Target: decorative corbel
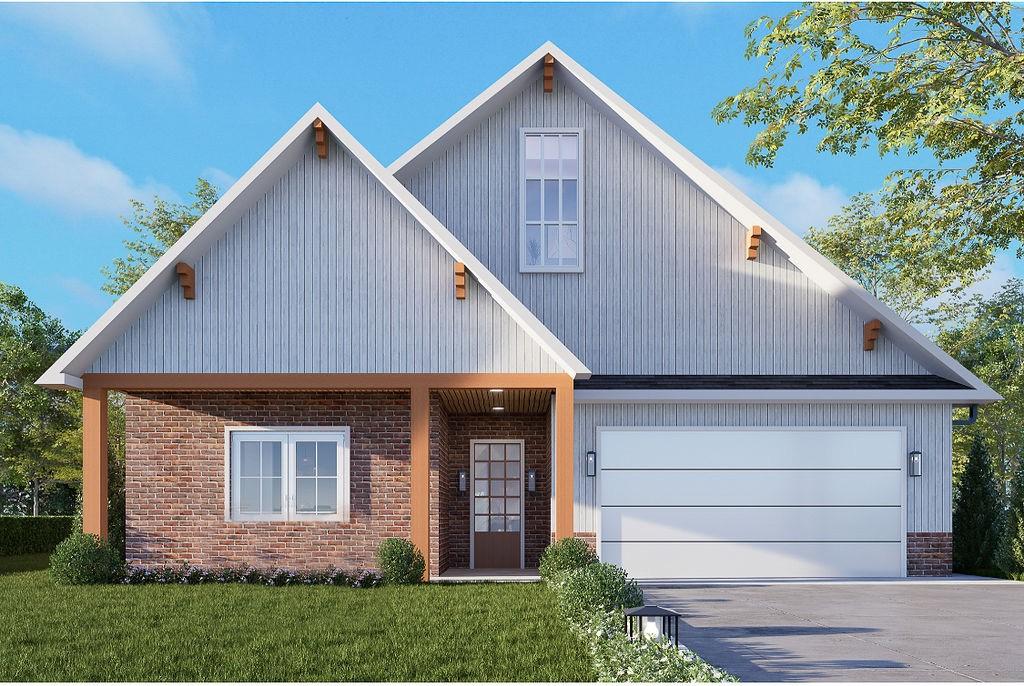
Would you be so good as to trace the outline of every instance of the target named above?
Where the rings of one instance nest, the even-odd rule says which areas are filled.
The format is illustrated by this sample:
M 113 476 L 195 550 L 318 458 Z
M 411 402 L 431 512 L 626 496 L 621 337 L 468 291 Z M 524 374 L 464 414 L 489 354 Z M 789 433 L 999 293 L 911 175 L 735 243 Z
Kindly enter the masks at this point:
M 879 319 L 874 319 L 864 324 L 863 329 L 863 350 L 872 352 L 875 348 L 875 342 L 879 336 L 882 325 Z
M 182 289 L 183 297 L 187 300 L 195 300 L 195 277 L 194 268 L 190 265 L 184 262 L 178 262 L 175 267 L 175 271 L 178 277 L 179 285 Z
M 321 119 L 318 118 L 313 121 L 313 127 L 315 139 L 315 143 L 318 156 L 321 159 L 326 159 L 327 157 L 328 146 L 327 141 L 327 130 Z
M 551 54 L 546 54 L 543 60 L 543 69 L 544 93 L 553 93 L 554 58 Z
M 757 225 L 753 225 L 748 235 L 747 252 L 747 260 L 752 261 L 757 259 L 761 240 L 762 231 L 762 227 Z
M 460 262 L 456 262 L 454 266 L 454 275 L 455 295 L 456 299 L 461 300 L 466 299 L 467 290 L 466 279 L 466 269 L 464 263 Z

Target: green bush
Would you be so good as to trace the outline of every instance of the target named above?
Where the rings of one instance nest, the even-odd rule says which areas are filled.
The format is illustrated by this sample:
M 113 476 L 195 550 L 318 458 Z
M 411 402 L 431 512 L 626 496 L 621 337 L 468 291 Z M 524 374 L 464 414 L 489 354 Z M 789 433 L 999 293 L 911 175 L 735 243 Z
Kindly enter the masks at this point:
M 541 576 L 546 582 L 551 583 L 555 581 L 565 573 L 586 567 L 599 561 L 597 555 L 583 539 L 575 538 L 563 538 L 547 546 L 540 557 L 539 570 Z
M 425 569 L 424 557 L 410 541 L 399 538 L 388 538 L 381 542 L 378 548 L 377 555 L 378 564 L 381 575 L 386 583 L 405 584 L 418 583 L 423 580 Z
M 559 604 L 563 614 L 570 622 L 578 626 L 584 624 L 595 613 L 639 606 L 643 605 L 643 593 L 635 581 L 629 579 L 625 571 L 617 566 L 605 563 L 595 563 L 583 568 L 566 573 L 559 584 L 558 591 Z
M 1000 500 L 999 490 L 988 450 L 983 440 L 976 436 L 970 448 L 963 473 L 955 490 L 952 516 L 953 546 L 953 569 L 959 572 L 970 572 L 994 567 L 994 560 L 1002 524 L 1003 509 Z
M 50 574 L 55 583 L 66 585 L 108 583 L 120 577 L 122 562 L 119 554 L 110 544 L 94 535 L 75 532 L 65 540 L 58 544 L 50 558 Z
M 1024 460 L 1021 460 L 1015 472 L 1011 485 L 1008 510 L 1005 525 L 999 545 L 996 551 L 996 563 L 1000 570 L 1009 578 L 1017 580 L 1024 580 Z
M 59 543 L 69 536 L 74 526 L 74 516 L 0 516 L 0 556 L 52 552 Z

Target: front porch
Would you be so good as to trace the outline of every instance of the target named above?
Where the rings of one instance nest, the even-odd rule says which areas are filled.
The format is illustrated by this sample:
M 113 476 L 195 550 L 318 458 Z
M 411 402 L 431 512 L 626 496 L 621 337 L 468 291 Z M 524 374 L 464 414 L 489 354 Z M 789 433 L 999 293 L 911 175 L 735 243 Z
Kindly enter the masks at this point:
M 505 583 L 530 583 L 539 582 L 541 578 L 538 570 L 534 568 L 518 569 L 477 569 L 451 568 L 431 579 L 432 582 L 443 583 L 467 583 L 482 582 Z

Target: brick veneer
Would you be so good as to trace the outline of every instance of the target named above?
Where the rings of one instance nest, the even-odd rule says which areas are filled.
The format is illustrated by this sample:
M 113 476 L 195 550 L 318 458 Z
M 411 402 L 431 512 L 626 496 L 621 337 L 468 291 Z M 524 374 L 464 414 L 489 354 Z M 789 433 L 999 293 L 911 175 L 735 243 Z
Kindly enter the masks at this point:
M 907 532 L 907 568 L 908 576 L 945 576 L 952 574 L 952 534 L 948 532 Z
M 185 562 L 208 566 L 249 564 L 260 567 L 319 568 L 330 566 L 374 568 L 378 541 L 389 536 L 408 537 L 410 529 L 410 407 L 408 393 L 274 392 L 148 392 L 126 397 L 126 555 L 130 563 L 152 566 Z M 350 522 L 224 522 L 224 430 L 226 426 L 351 426 L 351 491 Z

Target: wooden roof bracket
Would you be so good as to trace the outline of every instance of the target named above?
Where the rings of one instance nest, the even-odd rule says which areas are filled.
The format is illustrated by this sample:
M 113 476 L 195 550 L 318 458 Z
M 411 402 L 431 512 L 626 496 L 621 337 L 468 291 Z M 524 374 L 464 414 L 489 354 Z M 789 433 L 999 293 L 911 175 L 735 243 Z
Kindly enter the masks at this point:
M 874 319 L 864 324 L 863 331 L 863 351 L 873 351 L 875 348 L 875 342 L 879 336 L 882 325 L 879 319 Z
M 194 268 L 190 265 L 184 262 L 178 262 L 175 266 L 175 271 L 178 277 L 179 286 L 182 288 L 183 297 L 187 300 L 195 300 L 195 277 Z
M 467 292 L 466 271 L 465 263 L 460 262 L 456 262 L 454 266 L 454 274 L 455 296 L 457 300 L 465 300 Z
M 543 69 L 544 93 L 553 93 L 554 62 L 554 58 L 549 52 L 543 59 Z
M 747 250 L 747 260 L 752 261 L 756 260 L 758 256 L 758 251 L 761 243 L 762 227 L 757 225 L 753 225 L 748 235 Z
M 313 127 L 317 154 L 320 159 L 326 159 L 328 147 L 327 138 L 327 130 L 321 119 L 316 118 L 313 123 Z

